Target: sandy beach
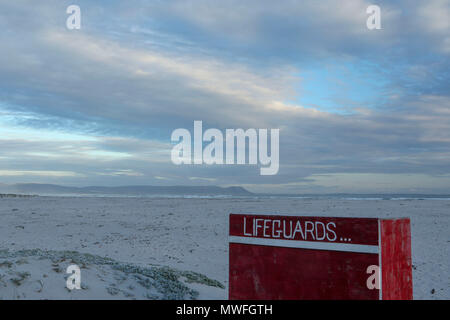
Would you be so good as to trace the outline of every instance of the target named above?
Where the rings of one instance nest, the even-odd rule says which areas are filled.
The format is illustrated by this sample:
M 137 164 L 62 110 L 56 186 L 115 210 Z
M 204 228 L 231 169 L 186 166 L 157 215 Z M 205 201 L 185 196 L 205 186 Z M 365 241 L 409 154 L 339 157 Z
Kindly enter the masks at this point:
M 414 299 L 450 299 L 450 200 L 350 200 L 338 199 L 262 198 L 221 199 L 82 197 L 32 197 L 28 198 L 0 198 L 0 298 L 5 299 L 113 299 L 117 298 L 142 299 L 227 299 L 228 257 L 228 213 L 237 213 L 370 217 L 407 217 L 411 218 Z M 65 268 L 71 263 L 81 264 L 82 290 L 67 291 Z

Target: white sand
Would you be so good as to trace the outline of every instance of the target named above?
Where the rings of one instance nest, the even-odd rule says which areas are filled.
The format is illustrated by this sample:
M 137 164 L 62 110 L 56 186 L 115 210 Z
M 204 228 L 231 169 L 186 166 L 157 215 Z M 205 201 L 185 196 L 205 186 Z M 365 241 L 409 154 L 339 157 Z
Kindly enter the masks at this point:
M 9 249 L 0 253 L 0 298 L 6 299 L 25 298 L 51 299 L 178 298 L 196 298 L 195 290 L 201 299 L 227 299 L 228 260 L 228 216 L 229 212 L 267 214 L 343 216 L 366 217 L 410 217 L 412 224 L 412 239 L 414 299 L 450 299 L 450 200 L 319 200 L 297 199 L 179 199 L 122 198 L 35 197 L 31 198 L 0 198 L 0 250 Z M 82 290 L 69 291 L 65 288 L 66 280 L 65 269 L 72 261 L 85 264 L 82 270 Z M 191 283 L 181 271 L 191 271 L 205 275 L 224 284 L 225 289 L 208 285 L 208 280 L 198 278 L 196 283 Z M 156 266 L 169 266 L 171 274 L 175 278 L 168 282 L 163 279 L 152 277 L 144 279 L 146 272 L 158 272 Z M 86 259 L 81 255 L 76 260 L 63 253 L 68 250 L 100 257 Z M 124 266 L 136 265 L 143 268 L 139 273 L 124 272 Z M 17 254 L 18 250 L 42 249 L 37 255 L 35 250 Z M 113 259 L 112 265 L 104 262 L 101 257 Z M 151 282 L 150 289 L 142 285 L 143 280 Z

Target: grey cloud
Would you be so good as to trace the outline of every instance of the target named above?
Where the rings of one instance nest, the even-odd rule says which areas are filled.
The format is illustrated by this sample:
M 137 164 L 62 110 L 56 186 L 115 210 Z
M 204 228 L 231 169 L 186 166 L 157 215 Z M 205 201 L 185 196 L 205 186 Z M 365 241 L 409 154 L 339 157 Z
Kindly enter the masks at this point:
M 383 18 L 383 34 L 369 34 L 365 27 L 365 1 L 356 1 L 341 7 L 335 2 L 287 2 L 284 7 L 274 2 L 222 2 L 215 5 L 204 2 L 140 3 L 149 6 L 137 9 L 114 3 L 104 8 L 84 1 L 86 28 L 74 33 L 64 29 L 65 2 L 48 1 L 37 8 L 24 6 L 30 2 L 19 1 L 1 4 L 0 64 L 0 107 L 11 114 L 10 123 L 21 129 L 32 128 L 94 136 L 96 140 L 75 142 L 17 139 L 0 139 L 0 165 L 2 170 L 55 170 L 76 172 L 84 177 L 53 177 L 52 181 L 83 184 L 173 184 L 173 180 L 158 179 L 153 177 L 172 178 L 180 184 L 246 184 L 271 189 L 281 185 L 290 190 L 302 190 L 314 174 L 353 173 L 421 173 L 440 176 L 448 173 L 450 107 L 448 93 L 448 58 L 445 48 L 445 25 L 433 22 L 444 2 L 434 2 L 427 7 L 381 2 L 386 14 Z M 170 161 L 170 132 L 179 127 L 192 129 L 193 120 L 203 120 L 205 128 L 281 128 L 280 170 L 277 176 L 263 177 L 256 166 L 175 166 Z M 377 77 L 389 79 L 389 89 L 381 92 L 379 108 L 374 110 L 361 108 L 350 115 L 339 115 L 286 104 L 295 94 L 296 82 L 304 64 L 310 60 L 340 62 L 348 56 L 370 60 L 366 75 L 381 66 L 371 81 L 377 81 Z M 98 153 L 112 152 L 126 154 L 126 158 L 102 156 Z M 315 190 L 336 190 L 328 186 L 310 186 Z M 137 16 L 135 21 L 127 34 L 127 25 Z M 419 12 L 422 18 L 416 26 L 414 22 Z M 147 16 L 153 24 L 147 25 L 143 22 Z M 171 45 L 163 44 L 165 37 L 169 37 Z M 5 177 L 15 181 L 21 177 Z

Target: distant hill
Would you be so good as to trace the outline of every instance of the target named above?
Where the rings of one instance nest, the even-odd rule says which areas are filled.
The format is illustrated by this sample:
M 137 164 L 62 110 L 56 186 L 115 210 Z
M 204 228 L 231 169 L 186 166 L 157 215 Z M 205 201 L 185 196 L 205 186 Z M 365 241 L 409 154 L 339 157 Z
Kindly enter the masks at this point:
M 43 184 L 30 183 L 26 184 L 2 185 L 0 189 L 1 192 L 28 194 L 47 195 L 56 194 L 94 194 L 117 195 L 222 195 L 243 196 L 252 195 L 252 193 L 241 187 L 198 186 L 127 186 L 111 187 L 99 186 L 77 187 L 72 187 L 50 184 Z

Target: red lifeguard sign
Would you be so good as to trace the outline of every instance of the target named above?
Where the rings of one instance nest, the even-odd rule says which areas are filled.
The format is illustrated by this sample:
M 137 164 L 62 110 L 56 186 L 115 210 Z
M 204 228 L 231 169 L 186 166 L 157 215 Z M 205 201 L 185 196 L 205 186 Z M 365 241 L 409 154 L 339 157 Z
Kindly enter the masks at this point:
M 411 240 L 409 219 L 344 218 L 330 217 L 306 217 L 263 215 L 230 214 L 229 265 L 229 299 L 381 299 L 385 300 L 396 299 L 412 299 Z

